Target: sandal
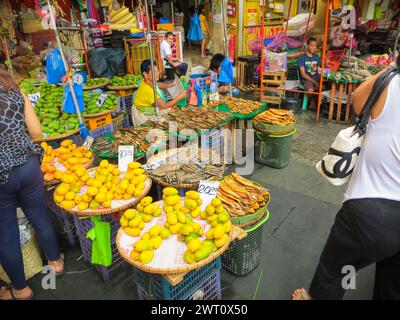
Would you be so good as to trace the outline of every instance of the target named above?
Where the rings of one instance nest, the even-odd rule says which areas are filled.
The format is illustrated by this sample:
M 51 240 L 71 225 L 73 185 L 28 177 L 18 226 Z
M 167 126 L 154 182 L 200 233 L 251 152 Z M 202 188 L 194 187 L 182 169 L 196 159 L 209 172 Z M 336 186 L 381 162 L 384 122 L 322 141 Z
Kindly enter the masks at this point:
M 65 261 L 64 254 L 62 253 L 60 253 L 60 258 L 56 261 L 60 261 L 61 259 L 62 266 L 62 270 L 58 272 L 55 272 L 55 276 L 58 277 L 60 277 L 64 275 L 65 273 Z
M 0 299 L 1 300 L 33 300 L 34 296 L 34 294 L 32 290 L 31 293 L 28 297 L 19 298 L 16 296 L 15 289 L 13 287 L 9 286 L 7 287 L 2 287 L 0 290 L 8 290 L 10 292 L 11 298 L 12 299 Z

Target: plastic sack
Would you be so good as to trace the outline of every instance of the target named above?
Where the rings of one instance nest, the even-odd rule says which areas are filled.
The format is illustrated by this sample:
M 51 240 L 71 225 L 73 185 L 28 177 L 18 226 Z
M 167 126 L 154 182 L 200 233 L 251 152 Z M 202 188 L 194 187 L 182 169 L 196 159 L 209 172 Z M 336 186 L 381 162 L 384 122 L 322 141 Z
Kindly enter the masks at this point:
M 46 60 L 46 65 L 47 73 L 46 77 L 49 84 L 57 84 L 62 83 L 61 78 L 65 76 L 66 72 L 66 70 L 59 51 L 57 47 L 55 49 L 48 53 Z
M 189 105 L 193 106 L 197 106 L 198 104 L 199 99 L 198 98 L 195 90 L 191 87 L 189 89 L 190 96 L 189 97 Z
M 284 33 L 280 33 L 274 38 L 273 38 L 272 42 L 267 45 L 266 48 L 269 49 L 275 49 L 283 47 L 285 44 L 287 49 L 293 49 L 300 48 L 302 44 L 302 40 L 300 38 L 294 37 L 286 37 L 286 42 L 285 39 Z
M 196 96 L 198 101 L 197 102 L 197 106 L 202 106 L 202 92 L 201 88 L 197 85 L 194 86 L 194 91 L 196 92 Z
M 74 114 L 76 113 L 76 110 L 72 96 L 69 86 L 65 86 L 64 90 L 63 105 L 62 111 L 67 113 Z M 74 90 L 75 94 L 78 104 L 80 112 L 84 112 L 84 97 L 82 85 L 74 84 Z
M 264 56 L 265 66 L 264 71 L 273 71 L 271 72 L 287 71 L 287 52 L 276 53 L 265 49 L 264 52 Z
M 196 11 L 192 17 L 191 16 L 190 23 L 190 28 L 187 37 L 188 40 L 197 41 L 199 41 L 203 39 L 202 32 L 200 24 L 200 21 L 197 13 Z
M 251 51 L 253 56 L 257 56 L 261 53 L 262 45 L 262 39 L 259 37 L 258 37 L 254 39 L 250 41 L 249 40 L 248 47 L 250 51 Z
M 228 84 L 233 84 L 234 80 L 233 71 L 233 65 L 231 61 L 227 58 L 225 58 L 222 63 L 221 66 L 221 70 L 217 81 Z

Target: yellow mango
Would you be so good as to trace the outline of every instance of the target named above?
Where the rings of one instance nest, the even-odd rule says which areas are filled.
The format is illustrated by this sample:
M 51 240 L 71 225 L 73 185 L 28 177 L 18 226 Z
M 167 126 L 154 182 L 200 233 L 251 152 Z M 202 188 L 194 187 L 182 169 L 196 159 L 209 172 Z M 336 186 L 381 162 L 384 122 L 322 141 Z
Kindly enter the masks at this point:
M 84 211 L 88 209 L 89 205 L 89 203 L 87 202 L 81 202 L 80 204 L 79 202 L 78 209 L 80 211 Z
M 194 238 L 190 240 L 187 245 L 189 251 L 193 253 L 194 253 L 200 248 L 201 244 L 201 240 L 198 238 Z
M 170 225 L 174 225 L 178 223 L 177 215 L 175 213 L 171 212 L 166 214 L 167 220 Z
M 154 252 L 149 250 L 148 250 L 141 253 L 140 254 L 139 261 L 143 264 L 147 264 L 151 262 L 154 256 Z
M 223 246 L 228 242 L 229 238 L 227 234 L 225 234 L 219 239 L 215 239 L 215 241 L 214 241 L 216 246 L 218 247 L 216 248 L 221 248 Z
M 161 245 L 162 244 L 162 240 L 163 240 L 161 236 L 157 236 L 155 237 L 154 237 L 151 239 L 152 245 L 154 249 L 158 249 Z
M 172 187 L 167 187 L 163 189 L 163 194 L 167 196 L 174 196 L 179 194 L 179 191 L 176 189 Z
M 127 209 L 124 213 L 124 217 L 128 220 L 130 220 L 134 218 L 136 216 L 137 212 L 135 209 Z
M 217 241 L 217 239 L 221 239 L 224 236 L 225 232 L 225 226 L 221 224 L 218 224 L 214 229 L 213 235 L 214 233 L 214 237 Z
M 125 233 L 133 237 L 136 237 L 140 235 L 141 230 L 138 228 L 125 227 L 124 230 Z
M 200 195 L 199 192 L 192 190 L 185 192 L 186 197 L 192 200 L 195 200 L 200 199 Z
M 180 197 L 175 195 L 173 196 L 168 196 L 165 201 L 166 204 L 170 206 L 174 206 L 180 202 Z
M 125 216 L 125 215 L 121 217 L 120 220 L 120 225 L 123 227 L 128 227 L 129 223 L 129 221 Z
M 188 264 L 191 264 L 196 262 L 195 255 L 191 252 L 189 251 L 191 250 L 187 250 L 187 252 L 186 250 L 183 256 L 183 260 Z
M 200 215 L 201 211 L 200 207 L 197 207 L 197 208 L 191 211 L 190 213 L 193 218 L 198 218 Z

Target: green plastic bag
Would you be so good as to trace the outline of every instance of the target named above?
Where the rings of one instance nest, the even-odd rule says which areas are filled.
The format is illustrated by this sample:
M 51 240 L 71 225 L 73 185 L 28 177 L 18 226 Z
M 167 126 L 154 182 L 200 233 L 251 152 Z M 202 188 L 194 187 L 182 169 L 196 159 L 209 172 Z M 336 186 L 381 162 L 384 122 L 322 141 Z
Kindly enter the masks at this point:
M 107 267 L 111 265 L 112 261 L 111 238 L 111 230 L 109 222 L 103 222 L 99 216 L 95 217 L 91 217 L 94 227 L 87 232 L 86 238 L 92 239 L 92 252 L 91 263 Z

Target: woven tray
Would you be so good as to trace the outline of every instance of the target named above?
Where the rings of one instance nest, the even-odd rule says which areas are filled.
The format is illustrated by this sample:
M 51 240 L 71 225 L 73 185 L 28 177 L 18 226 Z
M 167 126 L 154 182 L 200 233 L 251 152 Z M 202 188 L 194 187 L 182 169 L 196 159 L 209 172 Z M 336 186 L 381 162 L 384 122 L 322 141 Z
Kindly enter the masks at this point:
M 66 171 L 66 168 L 60 163 L 57 162 L 59 161 L 54 161 L 54 160 L 49 164 L 54 164 L 55 162 L 57 163 L 56 168 L 61 171 L 64 172 Z M 56 185 L 62 182 L 60 181 L 62 180 L 57 180 L 57 179 L 50 182 L 45 182 L 44 184 L 46 187 Z M 89 168 L 93 165 L 94 161 L 94 157 L 92 157 L 88 162 L 82 165 L 85 169 Z
M 231 216 L 231 218 L 230 218 L 232 223 L 239 226 L 239 227 L 243 227 L 243 225 L 247 225 L 248 223 L 252 223 L 253 221 L 257 219 L 265 213 L 269 204 L 270 200 L 271 197 L 269 197 L 265 206 L 259 209 L 253 214 L 248 215 L 244 216 Z
M 109 90 L 114 91 L 125 90 L 129 90 L 136 89 L 137 87 L 137 85 L 121 86 L 112 86 L 108 85 L 107 88 Z
M 155 250 L 155 256 L 150 264 L 143 264 L 130 258 L 130 253 L 133 248 L 133 244 L 141 238 L 139 237 L 132 237 L 127 235 L 122 228 L 119 229 L 116 240 L 117 248 L 124 260 L 135 267 L 148 273 L 168 275 L 169 274 L 176 274 L 185 273 L 192 270 L 200 268 L 214 260 L 224 252 L 228 248 L 230 243 L 236 238 L 243 237 L 244 231 L 236 226 L 232 226 L 232 229 L 229 235 L 229 239 L 224 246 L 220 248 L 215 252 L 211 254 L 208 258 L 196 263 L 188 264 L 183 261 L 183 254 L 186 249 L 186 244 L 177 241 L 177 235 L 171 235 L 169 239 L 163 240 L 161 247 Z M 177 259 L 181 261 L 175 264 L 171 263 L 171 265 L 167 267 L 160 267 L 153 265 L 157 259 L 164 259 L 164 257 L 168 257 L 172 259 Z M 152 222 L 147 224 L 143 230 L 142 233 L 146 232 L 153 225 L 162 223 L 166 220 L 164 211 L 162 216 L 153 219 Z M 171 249 L 177 249 L 170 247 L 176 244 L 174 243 L 178 243 L 178 252 L 174 258 L 171 254 Z M 209 226 L 205 220 L 195 219 L 193 220 L 204 226 L 205 224 Z M 160 201 L 156 203 L 162 208 L 164 201 Z M 203 228 L 203 232 L 209 229 Z
M 102 112 L 94 114 L 88 114 L 84 115 L 84 117 L 85 119 L 90 118 L 95 118 L 109 114 L 115 112 L 116 108 L 115 106 L 114 109 L 109 110 Z
M 109 82 L 110 80 L 107 78 L 96 78 L 99 79 L 104 80 L 104 83 L 99 85 L 93 86 L 83 86 L 83 90 L 86 91 L 92 90 L 105 87 Z
M 44 142 L 57 140 L 61 139 L 74 135 L 79 132 L 80 132 L 80 130 L 79 128 L 61 135 L 48 137 L 40 138 L 33 139 L 33 142 L 38 143 Z
M 199 184 L 201 179 L 198 181 L 190 183 L 171 183 L 167 182 L 161 178 L 151 176 L 152 180 L 157 183 L 165 187 L 185 188 L 186 189 L 193 188 L 197 188 Z M 176 153 L 183 153 L 188 152 L 189 148 L 174 148 L 176 149 L 171 149 L 163 151 L 152 157 L 148 159 L 147 164 L 150 164 L 154 162 L 157 162 L 170 156 Z M 221 175 L 223 175 L 225 171 L 225 162 L 221 167 Z M 205 180 L 219 179 L 220 177 L 215 176 L 211 176 Z M 199 148 L 199 150 L 204 150 L 204 152 L 208 152 L 212 150 L 206 149 L 207 150 Z M 218 155 L 213 152 L 213 156 L 214 155 L 218 157 Z
M 103 209 L 79 211 L 76 206 L 72 209 L 67 209 L 61 208 L 65 211 L 71 214 L 79 216 L 96 216 L 100 215 L 111 214 L 123 211 L 134 206 L 145 196 L 150 192 L 152 181 L 149 177 L 145 182 L 145 188 L 141 197 L 137 198 L 132 197 L 131 199 L 127 200 L 112 200 L 112 208 Z M 87 186 L 84 186 L 78 194 L 84 194 L 88 188 Z M 96 167 L 89 170 L 90 175 L 94 174 Z M 121 173 L 120 178 L 122 178 L 125 173 Z M 62 208 L 58 203 L 56 205 Z
M 287 134 L 291 132 L 292 132 L 295 127 L 296 123 L 296 121 L 295 120 L 292 124 L 285 126 L 280 126 L 269 124 L 268 124 L 254 120 L 253 121 L 253 128 L 257 130 L 267 134 L 279 135 L 280 134 Z

